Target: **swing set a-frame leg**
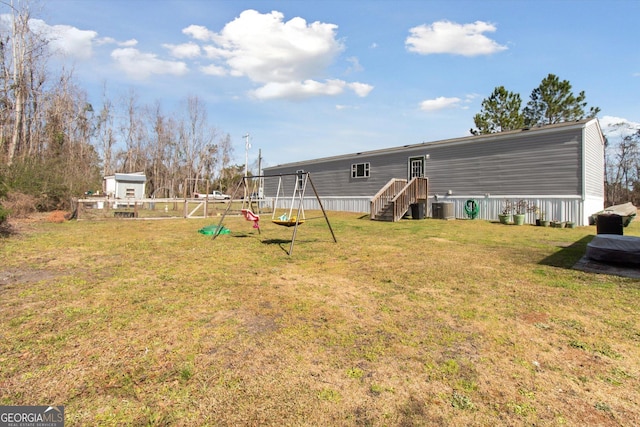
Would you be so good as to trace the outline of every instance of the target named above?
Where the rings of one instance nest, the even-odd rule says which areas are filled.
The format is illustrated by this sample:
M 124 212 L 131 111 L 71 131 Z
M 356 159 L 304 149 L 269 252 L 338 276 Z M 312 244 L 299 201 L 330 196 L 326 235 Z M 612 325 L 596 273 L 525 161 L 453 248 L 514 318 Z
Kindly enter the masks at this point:
M 309 183 L 310 183 L 322 212 L 325 219 L 328 227 L 331 233 L 333 239 L 336 244 L 337 242 L 337 238 L 336 240 L 335 234 L 330 223 L 327 215 L 320 198 L 314 185 L 311 179 L 311 177 L 309 173 L 307 174 Z
M 322 204 L 321 200 L 311 179 L 310 173 L 308 171 L 306 174 L 304 183 L 300 192 L 298 209 L 296 217 L 296 221 L 292 237 L 290 248 L 288 253 L 289 257 L 292 254 L 298 227 L 299 223 L 299 219 L 303 208 L 304 194 L 305 196 L 307 182 L 310 183 L 317 201 L 320 207 L 329 229 L 331 233 L 333 239 L 336 244 L 337 240 L 334 233 L 325 210 Z
M 220 219 L 220 220 L 212 237 L 212 240 L 216 240 L 217 236 L 221 234 L 222 230 L 222 224 L 229 211 L 231 207 L 232 201 L 236 199 L 236 196 L 241 186 L 244 182 L 244 177 L 243 179 L 239 181 L 237 186 L 232 195 L 223 214 Z

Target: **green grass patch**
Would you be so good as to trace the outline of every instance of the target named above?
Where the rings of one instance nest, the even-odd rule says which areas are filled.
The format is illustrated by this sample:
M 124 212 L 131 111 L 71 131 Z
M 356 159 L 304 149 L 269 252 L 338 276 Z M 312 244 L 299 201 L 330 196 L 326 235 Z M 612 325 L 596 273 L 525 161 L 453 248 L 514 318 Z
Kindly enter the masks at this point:
M 229 216 L 224 224 L 232 233 L 214 239 L 197 232 L 204 226 L 217 224 L 218 218 L 194 219 L 77 221 L 58 224 L 31 222 L 20 233 L 0 240 L 0 402 L 4 405 L 63 404 L 69 425 L 541 425 L 601 423 L 631 424 L 640 417 L 637 382 L 640 365 L 639 286 L 636 280 L 577 271 L 570 268 L 582 255 L 596 227 L 569 229 L 505 226 L 487 221 L 404 220 L 396 223 L 373 222 L 358 214 L 328 213 L 339 243 L 334 243 L 320 213 L 307 212 L 308 221 L 299 228 L 293 256 L 287 255 L 293 230 L 264 222 L 261 235 L 240 217 Z M 632 223 L 624 233 L 640 236 L 640 224 Z M 167 215 L 181 212 L 167 205 Z

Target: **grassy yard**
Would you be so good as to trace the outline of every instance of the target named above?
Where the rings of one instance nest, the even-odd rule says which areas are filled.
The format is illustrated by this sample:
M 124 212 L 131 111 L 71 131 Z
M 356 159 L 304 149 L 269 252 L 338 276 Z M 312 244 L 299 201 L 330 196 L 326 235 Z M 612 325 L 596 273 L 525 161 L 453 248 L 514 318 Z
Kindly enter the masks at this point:
M 564 229 L 503 225 L 485 221 L 404 220 L 397 223 L 373 222 L 357 214 L 329 213 L 338 243 L 334 242 L 321 214 L 306 212 L 313 218 L 300 227 L 293 255 L 287 256 L 292 230 L 264 222 L 261 236 L 242 219 L 230 216 L 224 223 L 234 233 L 213 239 L 197 232 L 201 227 L 217 223 L 215 219 L 73 221 L 57 224 L 41 221 L 22 225 L 18 234 L 0 240 L 0 405 L 65 405 L 66 425 L 272 425 L 276 426 L 589 425 L 614 426 L 640 425 L 640 281 L 573 270 L 571 266 L 582 256 L 595 227 Z M 640 224 L 632 223 L 624 233 L 640 236 Z

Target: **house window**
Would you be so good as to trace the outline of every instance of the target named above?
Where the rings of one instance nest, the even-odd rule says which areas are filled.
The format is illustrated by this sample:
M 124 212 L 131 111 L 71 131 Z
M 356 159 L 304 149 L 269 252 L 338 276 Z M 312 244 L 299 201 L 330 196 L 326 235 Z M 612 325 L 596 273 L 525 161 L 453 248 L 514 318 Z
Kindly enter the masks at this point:
M 351 169 L 351 174 L 352 178 L 368 178 L 370 175 L 370 163 L 366 162 L 368 163 L 364 163 L 352 164 Z
M 124 197 L 131 198 L 135 198 L 135 189 L 133 188 L 126 188 L 126 193 L 125 191 L 126 196 Z

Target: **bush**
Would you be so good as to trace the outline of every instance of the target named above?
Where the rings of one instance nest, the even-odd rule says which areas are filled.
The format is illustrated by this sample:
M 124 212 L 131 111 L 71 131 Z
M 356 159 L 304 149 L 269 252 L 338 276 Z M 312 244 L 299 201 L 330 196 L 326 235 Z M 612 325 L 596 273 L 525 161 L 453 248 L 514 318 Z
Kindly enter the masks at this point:
M 0 206 L 0 225 L 4 223 L 7 219 L 9 215 L 9 211 L 6 209 L 1 205 Z
M 44 212 L 68 207 L 71 196 L 71 191 L 61 180 L 62 173 L 57 173 L 57 168 L 55 162 L 42 162 L 31 159 L 13 164 L 0 170 L 0 197 L 4 196 L 6 200 L 5 206 L 11 210 L 13 215 L 22 216 L 33 207 L 37 211 Z M 19 210 L 15 211 L 10 204 L 16 204 Z M 27 195 L 32 198 L 27 200 L 22 197 Z
M 6 210 L 10 211 L 12 217 L 16 218 L 25 217 L 32 213 L 37 211 L 37 199 L 33 196 L 18 192 L 9 192 L 3 202 L 3 204 Z M 7 217 L 9 216 L 7 212 Z

